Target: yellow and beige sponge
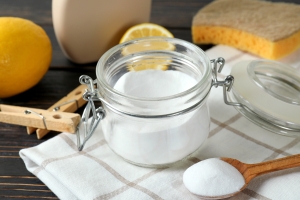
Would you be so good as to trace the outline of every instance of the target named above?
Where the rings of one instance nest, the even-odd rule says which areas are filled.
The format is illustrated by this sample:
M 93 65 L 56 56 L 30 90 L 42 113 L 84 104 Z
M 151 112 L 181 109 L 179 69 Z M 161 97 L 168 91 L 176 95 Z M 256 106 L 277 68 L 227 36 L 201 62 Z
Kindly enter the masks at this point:
M 194 43 L 199 44 L 222 44 L 229 45 L 242 50 L 250 52 L 264 58 L 271 59 L 278 59 L 287 55 L 298 49 L 300 46 L 300 5 L 289 3 L 277 3 L 258 0 L 216 0 L 203 8 L 194 16 L 192 24 L 192 38 Z

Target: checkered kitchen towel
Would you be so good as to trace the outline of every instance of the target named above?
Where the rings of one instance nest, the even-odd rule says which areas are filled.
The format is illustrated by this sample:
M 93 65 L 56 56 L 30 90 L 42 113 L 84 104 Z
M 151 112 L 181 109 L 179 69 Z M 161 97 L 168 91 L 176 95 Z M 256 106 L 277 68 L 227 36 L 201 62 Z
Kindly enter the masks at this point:
M 285 137 L 272 133 L 257 126 L 240 115 L 234 108 L 223 103 L 222 88 L 213 88 L 208 101 L 211 114 L 211 130 L 208 139 L 199 152 L 193 157 L 173 167 L 164 169 L 154 169 L 135 166 L 124 161 L 113 153 L 106 144 L 100 129 L 90 140 L 82 152 L 77 152 L 75 135 L 63 133 L 35 147 L 21 150 L 20 154 L 25 163 L 27 169 L 35 175 L 42 181 L 61 199 L 131 199 L 198 199 L 198 197 L 190 193 L 183 184 L 182 179 L 183 172 L 190 166 L 200 160 L 215 157 L 228 157 L 235 158 L 248 163 L 256 163 L 300 153 L 300 138 Z M 300 200 L 300 167 L 260 176 L 254 179 L 246 189 L 231 199 L 257 199 Z M 226 60 L 226 66 L 222 73 L 228 75 L 233 64 L 241 60 L 258 59 L 251 55 L 226 46 L 218 45 L 207 51 L 209 58 L 224 57 Z M 300 50 L 282 61 L 300 70 Z

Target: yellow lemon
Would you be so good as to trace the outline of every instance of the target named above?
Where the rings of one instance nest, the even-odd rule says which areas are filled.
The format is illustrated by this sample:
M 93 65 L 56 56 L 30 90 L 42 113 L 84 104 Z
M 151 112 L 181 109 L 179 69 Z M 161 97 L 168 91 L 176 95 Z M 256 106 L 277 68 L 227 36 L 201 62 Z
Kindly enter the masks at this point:
M 158 36 L 162 36 L 169 37 L 173 38 L 174 37 L 172 33 L 170 32 L 165 28 L 159 25 L 151 23 L 144 23 L 136 25 L 128 29 L 122 37 L 120 41 L 120 43 L 134 39 L 145 37 Z
M 25 91 L 37 84 L 42 78 L 48 70 L 52 56 L 52 46 L 49 38 L 42 28 L 29 20 L 12 17 L 0 17 L 0 98 L 10 97 Z
M 157 36 L 167 37 L 174 38 L 173 34 L 163 27 L 159 25 L 151 23 L 143 23 L 134 26 L 128 29 L 123 36 L 120 41 L 120 43 L 139 38 Z M 143 51 L 156 50 L 172 50 L 175 48 L 174 45 L 164 40 L 144 40 L 146 41 L 131 44 L 124 48 L 122 52 L 123 55 L 127 55 Z M 150 58 L 146 60 L 136 61 L 128 65 L 128 71 L 138 71 L 142 70 L 151 69 L 167 70 L 170 60 L 162 58 Z

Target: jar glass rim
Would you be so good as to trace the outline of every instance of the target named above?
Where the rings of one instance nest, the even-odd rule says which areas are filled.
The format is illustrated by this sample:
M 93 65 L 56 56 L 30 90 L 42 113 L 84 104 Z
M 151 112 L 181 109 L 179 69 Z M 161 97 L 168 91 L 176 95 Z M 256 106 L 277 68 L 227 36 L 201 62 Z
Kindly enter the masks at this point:
M 128 41 L 117 45 L 113 47 L 103 54 L 97 63 L 96 68 L 96 73 L 97 79 L 101 86 L 105 87 L 104 89 L 109 92 L 115 95 L 121 96 L 122 98 L 135 100 L 136 101 L 158 101 L 169 100 L 182 97 L 191 93 L 204 86 L 208 79 L 211 79 L 211 68 L 210 61 L 208 57 L 202 49 L 196 45 L 184 40 L 176 38 L 160 37 L 146 37 L 144 38 L 140 38 Z M 106 81 L 105 77 L 105 70 L 104 70 L 106 62 L 114 53 L 123 48 L 131 44 L 137 43 L 145 41 L 156 41 L 154 40 L 160 41 L 164 41 L 169 42 L 173 44 L 179 44 L 184 46 L 188 49 L 192 51 L 202 58 L 203 64 L 202 62 L 204 68 L 201 79 L 192 87 L 182 92 L 172 95 L 162 97 L 150 98 L 146 98 L 138 97 L 127 95 L 115 89 Z

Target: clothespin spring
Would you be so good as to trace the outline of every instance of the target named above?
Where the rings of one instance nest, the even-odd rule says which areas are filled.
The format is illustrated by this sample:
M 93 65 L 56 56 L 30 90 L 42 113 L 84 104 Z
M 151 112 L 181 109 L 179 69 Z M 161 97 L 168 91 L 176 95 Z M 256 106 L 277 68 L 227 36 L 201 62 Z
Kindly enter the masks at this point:
M 34 111 L 28 109 L 23 112 L 28 115 L 29 114 L 34 114 L 42 118 L 44 126 L 45 126 L 45 129 L 47 129 L 47 127 L 44 116 Z

